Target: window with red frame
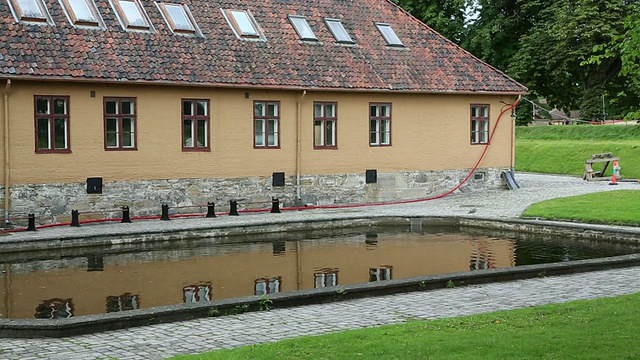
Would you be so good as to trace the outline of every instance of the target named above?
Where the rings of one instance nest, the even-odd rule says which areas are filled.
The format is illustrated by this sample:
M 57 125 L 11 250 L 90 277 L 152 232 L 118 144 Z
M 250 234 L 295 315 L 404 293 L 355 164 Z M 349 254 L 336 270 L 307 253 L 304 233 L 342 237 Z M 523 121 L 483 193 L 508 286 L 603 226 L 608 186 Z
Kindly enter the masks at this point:
M 254 101 L 254 148 L 279 148 L 279 130 L 280 114 L 279 110 L 280 106 L 280 102 L 276 101 Z
M 333 102 L 314 102 L 314 148 L 337 148 L 337 103 Z
M 489 105 L 471 105 L 470 115 L 471 121 L 471 144 L 487 144 L 489 140 Z
M 209 141 L 209 100 L 195 99 L 182 99 L 182 145 L 183 151 L 205 151 L 210 150 Z
M 70 152 L 69 139 L 69 96 L 34 96 L 35 118 L 36 146 L 36 153 L 66 153 Z
M 136 102 L 134 98 L 104 98 L 105 140 L 105 149 L 110 150 L 136 150 Z
M 370 112 L 369 116 L 370 120 L 370 146 L 391 146 L 391 104 L 385 103 L 379 104 L 370 104 Z

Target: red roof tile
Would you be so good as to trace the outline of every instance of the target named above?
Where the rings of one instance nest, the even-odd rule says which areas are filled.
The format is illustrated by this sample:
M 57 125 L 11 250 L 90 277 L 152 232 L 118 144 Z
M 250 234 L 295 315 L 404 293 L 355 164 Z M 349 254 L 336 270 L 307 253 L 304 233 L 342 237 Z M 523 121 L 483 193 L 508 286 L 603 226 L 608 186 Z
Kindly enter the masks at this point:
M 107 29 L 74 27 L 69 22 L 57 0 L 45 0 L 55 26 L 16 23 L 6 0 L 0 2 L 0 62 L 0 63 L 0 77 L 19 77 L 39 79 L 71 79 L 104 81 L 169 82 L 221 86 L 256 86 L 286 88 L 372 90 L 394 91 L 524 93 L 526 88 L 501 72 L 482 62 L 387 0 L 264 0 L 259 2 L 242 0 L 169 0 L 174 3 L 187 4 L 204 37 L 173 34 L 153 1 L 141 1 L 156 32 L 124 31 L 107 0 L 95 1 Z M 223 16 L 221 9 L 250 10 L 266 37 L 266 41 L 246 41 L 237 38 Z M 320 41 L 301 41 L 286 17 L 290 15 L 304 15 Z M 324 18 L 339 18 L 354 41 L 355 45 L 337 44 L 324 22 Z M 388 47 L 375 25 L 376 21 L 389 23 L 406 47 Z

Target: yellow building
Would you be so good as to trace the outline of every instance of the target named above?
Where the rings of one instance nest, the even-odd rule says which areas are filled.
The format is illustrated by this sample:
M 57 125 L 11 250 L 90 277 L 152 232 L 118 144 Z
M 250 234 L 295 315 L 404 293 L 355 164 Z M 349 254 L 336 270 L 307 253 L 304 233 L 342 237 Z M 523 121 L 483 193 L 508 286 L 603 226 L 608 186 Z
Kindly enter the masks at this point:
M 163 202 L 174 207 L 225 203 L 233 199 L 266 203 L 276 196 L 287 205 L 313 205 L 390 201 L 434 196 L 456 187 L 478 166 L 459 191 L 474 190 L 502 186 L 501 173 L 512 168 L 514 160 L 514 124 L 509 107 L 526 88 L 450 42 L 388 0 L 333 0 L 318 2 L 173 0 L 169 2 L 134 0 L 27 1 L 5 0 L 0 1 L 0 68 L 2 132 L 0 151 L 5 220 L 34 212 L 39 223 L 67 221 L 73 208 L 82 211 L 110 210 L 128 204 L 135 215 L 159 214 Z

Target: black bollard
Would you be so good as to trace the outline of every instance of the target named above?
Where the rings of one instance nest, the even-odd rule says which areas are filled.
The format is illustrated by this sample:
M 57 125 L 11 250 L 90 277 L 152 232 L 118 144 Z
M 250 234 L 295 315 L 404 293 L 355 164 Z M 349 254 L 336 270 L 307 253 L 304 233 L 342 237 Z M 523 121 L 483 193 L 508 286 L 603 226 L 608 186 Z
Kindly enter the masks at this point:
M 167 204 L 162 204 L 162 211 L 161 220 L 165 220 L 166 221 L 170 220 L 169 215 L 169 205 Z
M 130 215 L 130 211 L 129 207 L 125 205 L 125 206 L 122 207 L 122 218 L 121 223 L 131 223 Z
M 232 216 L 238 216 L 239 214 L 237 208 L 237 201 L 233 200 L 231 200 L 230 203 L 230 210 L 229 215 Z
M 207 212 L 206 217 L 209 218 L 214 218 L 216 217 L 215 212 L 215 206 L 214 202 L 208 202 L 207 205 Z
M 28 224 L 27 231 L 36 231 L 35 222 L 35 216 L 33 213 L 29 213 L 28 216 Z
M 75 227 L 80 227 L 79 218 L 79 211 L 77 210 L 72 210 L 72 218 L 70 226 Z
M 272 206 L 271 213 L 280 213 L 279 203 L 279 199 L 277 198 L 272 197 Z

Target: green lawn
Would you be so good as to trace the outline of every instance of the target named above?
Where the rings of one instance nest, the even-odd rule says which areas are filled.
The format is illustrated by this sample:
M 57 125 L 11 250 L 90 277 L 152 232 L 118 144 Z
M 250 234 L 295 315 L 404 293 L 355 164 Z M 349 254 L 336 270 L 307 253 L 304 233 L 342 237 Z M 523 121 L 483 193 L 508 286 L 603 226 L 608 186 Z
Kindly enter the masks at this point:
M 640 185 L 638 190 L 621 190 L 602 192 L 570 197 L 553 199 L 534 204 L 525 210 L 523 217 L 543 218 L 553 220 L 566 220 L 590 223 L 619 224 L 626 225 L 640 225 L 640 207 L 637 206 L 640 202 Z
M 426 321 L 414 321 L 406 324 L 363 329 L 313 337 L 305 337 L 268 344 L 216 351 L 198 355 L 179 357 L 175 359 L 395 359 L 617 359 L 640 359 L 640 326 L 637 320 L 640 307 L 640 293 L 628 296 L 575 302 L 449 319 Z
M 593 154 L 610 152 L 616 157 L 620 158 L 619 164 L 620 168 L 619 176 L 628 179 L 640 179 L 640 140 L 603 141 L 565 140 L 539 140 L 517 139 L 516 144 L 516 159 L 515 166 L 518 171 L 558 174 L 565 174 L 582 176 L 585 170 L 585 161 Z M 593 168 L 598 171 L 602 168 L 602 164 L 594 164 Z M 605 175 L 610 177 L 612 165 L 610 165 Z
M 620 177 L 627 179 L 640 179 L 640 125 L 632 126 L 572 125 L 568 126 L 550 126 L 516 127 L 516 170 L 521 171 L 557 174 L 565 174 L 581 176 L 585 170 L 584 162 L 593 154 L 609 152 L 620 159 Z M 602 165 L 594 165 L 594 170 L 600 170 Z M 612 171 L 610 166 L 605 175 L 610 176 Z
M 618 125 L 580 125 L 558 126 L 525 126 L 516 128 L 516 135 L 518 139 L 539 140 L 610 140 L 614 141 L 623 140 L 636 140 L 640 139 L 640 124 L 626 126 Z

